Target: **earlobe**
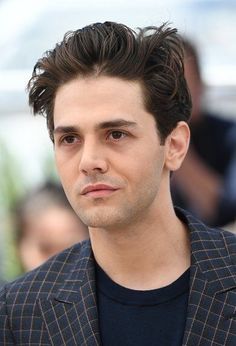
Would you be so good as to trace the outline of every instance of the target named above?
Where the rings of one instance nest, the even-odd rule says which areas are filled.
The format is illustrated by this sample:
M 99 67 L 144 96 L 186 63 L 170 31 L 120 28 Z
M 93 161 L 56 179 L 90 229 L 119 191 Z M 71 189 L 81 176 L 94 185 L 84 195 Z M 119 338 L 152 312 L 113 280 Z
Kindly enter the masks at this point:
M 190 131 L 189 127 L 187 123 L 183 121 L 180 121 L 175 128 L 169 135 L 166 140 L 166 155 L 165 164 L 166 168 L 170 171 L 174 171 L 179 169 L 185 157 L 188 150 L 190 139 Z

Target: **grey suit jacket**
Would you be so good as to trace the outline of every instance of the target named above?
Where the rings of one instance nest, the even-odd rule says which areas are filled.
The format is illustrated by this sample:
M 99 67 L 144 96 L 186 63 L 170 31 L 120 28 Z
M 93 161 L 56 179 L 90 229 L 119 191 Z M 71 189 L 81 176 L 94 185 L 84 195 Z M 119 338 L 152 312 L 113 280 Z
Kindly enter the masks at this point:
M 0 344 L 5 346 L 14 345 L 52 345 L 56 346 L 65 345 L 73 346 L 78 345 L 91 346 L 100 345 L 96 300 L 94 261 L 89 240 L 72 247 L 57 255 L 35 270 L 18 279 L 14 282 L 5 286 L 0 295 Z M 213 346 L 221 345 L 236 346 L 236 236 L 228 232 L 209 228 L 183 211 L 178 211 L 179 216 L 187 222 L 190 234 L 191 248 L 190 291 L 183 345 L 194 346 Z

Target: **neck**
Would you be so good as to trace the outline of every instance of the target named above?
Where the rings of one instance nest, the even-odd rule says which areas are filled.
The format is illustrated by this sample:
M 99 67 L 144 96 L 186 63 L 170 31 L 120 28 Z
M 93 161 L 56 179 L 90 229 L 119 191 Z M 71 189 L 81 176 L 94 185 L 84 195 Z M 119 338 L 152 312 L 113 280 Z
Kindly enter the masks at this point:
M 90 229 L 90 235 L 92 247 L 96 261 L 112 280 L 121 285 L 133 289 L 144 290 L 153 289 L 165 286 L 176 280 L 190 265 L 190 247 L 186 228 L 182 222 L 177 218 L 172 205 L 168 208 L 163 208 L 161 213 L 157 212 L 153 218 L 149 217 L 129 226 L 122 229 L 109 229 L 109 230 L 93 228 Z

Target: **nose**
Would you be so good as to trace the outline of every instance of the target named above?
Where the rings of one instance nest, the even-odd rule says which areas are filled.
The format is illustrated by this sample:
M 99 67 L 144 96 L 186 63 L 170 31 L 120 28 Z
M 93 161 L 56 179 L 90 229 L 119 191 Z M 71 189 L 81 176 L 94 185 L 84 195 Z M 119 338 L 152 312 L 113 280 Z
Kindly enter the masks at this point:
M 96 143 L 91 141 L 86 141 L 88 142 L 84 142 L 84 144 L 81 153 L 79 165 L 79 171 L 84 174 L 87 175 L 93 175 L 97 173 L 106 173 L 108 169 L 108 165 L 107 160 L 105 156 L 105 149 L 101 147 Z

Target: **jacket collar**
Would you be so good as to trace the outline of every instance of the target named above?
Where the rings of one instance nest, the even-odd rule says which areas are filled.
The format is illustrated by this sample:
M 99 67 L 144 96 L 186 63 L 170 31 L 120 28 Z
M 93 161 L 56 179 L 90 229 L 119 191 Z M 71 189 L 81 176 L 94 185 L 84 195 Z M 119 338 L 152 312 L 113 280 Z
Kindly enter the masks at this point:
M 190 285 L 190 291 L 186 325 L 183 345 L 197 344 L 204 343 L 204 334 L 216 330 L 219 319 L 215 318 L 218 312 L 220 299 L 218 299 L 217 304 L 212 304 L 215 297 L 236 287 L 236 280 L 235 265 L 232 264 L 230 257 L 227 251 L 224 234 L 213 229 L 209 229 L 204 224 L 197 220 L 190 214 L 178 208 L 177 207 L 176 212 L 178 216 L 188 227 L 190 232 L 191 252 Z M 52 345 L 62 345 L 69 344 L 73 346 L 78 344 L 91 346 L 100 345 L 96 296 L 94 259 L 91 249 L 91 245 L 88 240 L 78 246 L 78 251 L 75 250 L 70 260 L 72 264 L 70 272 L 66 276 L 64 282 L 54 297 L 46 300 L 40 300 L 39 304 L 49 335 Z M 222 304 L 221 312 L 230 315 L 235 314 L 234 308 L 227 304 Z M 204 327 L 204 333 L 201 328 L 199 329 L 199 319 Z M 208 313 L 204 312 L 209 309 Z
M 191 214 L 180 208 L 175 208 L 176 214 L 187 226 L 190 233 L 191 255 L 191 272 L 197 270 L 206 281 L 212 294 L 215 294 L 226 291 L 231 288 L 236 287 L 236 266 L 232 261 L 227 250 L 226 241 L 224 235 L 230 234 L 225 231 L 219 233 L 219 231 L 213 228 L 209 228 L 203 223 L 197 219 Z M 78 293 L 81 287 L 88 281 L 91 283 L 93 289 L 95 289 L 95 276 L 94 259 L 90 241 L 86 241 L 82 243 L 79 255 L 75 251 L 73 265 L 62 286 L 59 290 L 55 298 L 59 301 L 69 302 L 67 303 L 78 301 Z
M 95 293 L 95 274 L 94 259 L 93 254 L 91 248 L 91 244 L 89 240 L 87 240 L 81 243 L 81 247 L 79 253 L 75 251 L 73 260 L 71 257 L 70 261 L 73 261 L 72 267 L 70 271 L 66 277 L 63 285 L 59 288 L 58 292 L 55 297 L 56 300 L 68 303 L 78 302 L 78 295 L 80 295 L 82 289 L 89 281 L 90 285 L 90 290 Z
M 224 345 L 228 342 L 226 339 L 232 324 L 232 318 L 236 317 L 235 302 L 233 291 L 236 287 L 236 275 L 235 264 L 232 263 L 232 258 L 228 251 L 227 238 L 233 238 L 234 236 L 227 232 L 209 228 L 190 214 L 182 210 L 178 209 L 176 211 L 178 215 L 188 226 L 190 232 L 191 254 L 190 280 L 189 297 L 185 330 L 183 342 L 183 346 L 194 345 L 214 345 L 219 344 Z M 220 334 L 220 330 L 225 332 Z
M 220 231 L 214 228 L 210 228 L 187 212 L 179 208 L 176 208 L 176 213 L 180 219 L 181 219 L 187 224 L 190 233 L 191 255 L 191 273 L 197 269 L 198 271 L 207 283 L 209 291 L 212 295 L 229 290 L 230 289 L 236 287 L 236 267 L 234 263 L 232 263 L 232 258 L 228 252 L 228 248 L 226 244 L 226 240 L 227 236 L 232 235 L 228 232 L 224 231 Z
M 95 284 L 94 261 L 89 240 L 77 245 L 71 249 L 70 258 L 69 260 L 72 265 L 70 272 L 66 276 L 64 282 L 55 295 L 51 296 L 47 299 L 39 299 L 38 303 L 46 326 L 51 344 L 55 346 L 69 345 L 74 346 L 78 345 L 95 346 L 100 345 L 100 338 L 99 334 Z

